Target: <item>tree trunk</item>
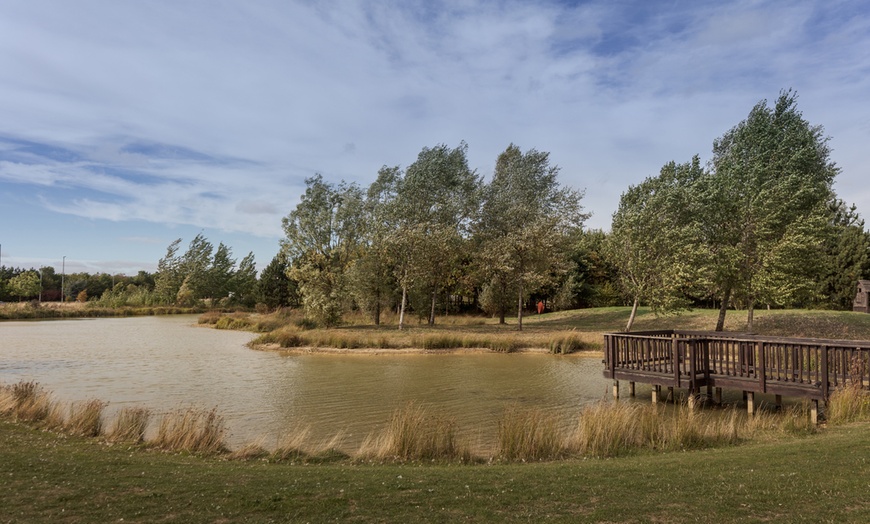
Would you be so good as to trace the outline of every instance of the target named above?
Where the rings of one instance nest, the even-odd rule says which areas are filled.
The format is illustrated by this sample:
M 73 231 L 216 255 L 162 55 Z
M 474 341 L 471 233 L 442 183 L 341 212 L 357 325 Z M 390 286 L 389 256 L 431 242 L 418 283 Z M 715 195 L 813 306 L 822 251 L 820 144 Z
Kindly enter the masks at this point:
M 437 297 L 436 291 L 433 289 L 432 293 L 430 313 L 428 323 L 430 326 L 435 324 L 436 297 Z
M 518 300 L 518 330 L 522 331 L 523 307 L 523 288 L 521 283 L 519 287 Z
M 630 332 L 636 317 L 637 310 L 639 305 L 639 298 L 635 297 L 630 315 L 625 331 Z
M 506 324 L 505 318 L 506 312 L 504 307 L 502 307 L 499 312 L 499 324 L 501 325 Z
M 402 297 L 400 306 L 399 323 L 399 330 L 402 330 L 404 326 L 404 320 L 405 306 L 407 294 L 407 286 L 403 284 L 402 289 Z
M 716 326 L 715 331 L 720 332 L 724 330 L 724 323 L 728 306 L 732 292 L 730 287 L 725 290 L 720 307 L 719 313 Z
M 750 300 L 748 305 L 747 324 L 747 331 L 751 333 L 754 331 L 754 300 Z
M 376 296 L 376 301 L 374 315 L 374 322 L 375 326 L 379 326 L 380 324 L 381 309 L 380 298 L 380 292 Z

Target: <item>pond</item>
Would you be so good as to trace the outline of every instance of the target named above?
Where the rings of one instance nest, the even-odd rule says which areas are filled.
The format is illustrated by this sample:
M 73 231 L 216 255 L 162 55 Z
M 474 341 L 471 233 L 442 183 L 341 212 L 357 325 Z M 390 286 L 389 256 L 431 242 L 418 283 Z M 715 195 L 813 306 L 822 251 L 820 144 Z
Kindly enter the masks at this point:
M 158 413 L 185 407 L 214 408 L 225 418 L 230 447 L 256 441 L 271 449 L 280 437 L 299 427 L 310 426 L 314 440 L 343 434 L 341 448 L 355 450 L 366 436 L 387 423 L 393 410 L 411 401 L 456 419 L 460 434 L 476 449 L 486 449 L 494 440 L 499 416 L 508 405 L 530 406 L 555 413 L 567 424 L 575 420 L 580 406 L 607 396 L 610 382 L 602 377 L 601 358 L 536 354 L 498 354 L 494 353 L 385 355 L 358 354 L 320 354 L 290 355 L 252 350 L 245 345 L 254 337 L 249 333 L 217 330 L 196 326 L 196 317 L 188 316 L 149 317 L 0 323 L 0 384 L 35 380 L 64 402 L 96 398 L 109 402 L 108 417 L 124 406 L 145 406 Z

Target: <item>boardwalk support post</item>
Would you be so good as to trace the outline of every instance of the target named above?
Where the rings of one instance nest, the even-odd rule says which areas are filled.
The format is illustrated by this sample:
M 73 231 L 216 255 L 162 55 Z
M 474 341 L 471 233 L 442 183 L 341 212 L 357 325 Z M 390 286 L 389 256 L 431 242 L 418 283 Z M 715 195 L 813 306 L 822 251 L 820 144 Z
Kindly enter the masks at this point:
M 812 399 L 810 405 L 810 421 L 812 425 L 818 425 L 819 418 L 818 417 L 818 409 L 819 403 L 818 399 Z
M 629 383 L 629 396 L 631 397 L 635 397 L 635 382 L 631 381 Z
M 613 384 L 613 393 L 614 399 L 618 400 L 619 398 L 619 381 L 614 379 Z
M 721 404 L 722 402 L 722 388 L 720 387 L 716 387 L 715 390 L 714 400 L 716 404 Z
M 747 413 L 751 416 L 755 414 L 754 392 L 750 391 L 745 391 L 747 406 Z
M 659 402 L 660 398 L 659 399 L 661 392 L 661 386 L 659 385 L 654 385 L 652 389 L 651 399 L 653 404 L 657 404 Z

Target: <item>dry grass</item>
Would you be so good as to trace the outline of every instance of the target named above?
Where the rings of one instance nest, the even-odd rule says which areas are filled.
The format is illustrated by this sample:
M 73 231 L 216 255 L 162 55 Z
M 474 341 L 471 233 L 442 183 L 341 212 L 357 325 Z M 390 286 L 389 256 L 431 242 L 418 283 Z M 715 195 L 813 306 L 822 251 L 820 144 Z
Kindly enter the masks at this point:
M 423 460 L 456 460 L 467 461 L 471 459 L 470 450 L 458 441 L 455 420 L 444 416 L 431 414 L 427 409 L 414 403 L 410 403 L 394 412 L 389 423 L 380 434 L 371 436 L 362 445 L 358 455 L 362 458 L 370 458 L 382 460 L 416 461 Z
M 75 402 L 70 405 L 69 414 L 63 425 L 63 429 L 70 434 L 88 437 L 96 437 L 101 435 L 103 430 L 103 413 L 106 403 L 95 399 L 85 401 Z
M 50 394 L 42 389 L 37 382 L 21 382 L 0 388 L 0 413 L 19 421 L 31 423 L 46 423 L 53 424 L 56 419 L 57 405 L 52 399 Z
M 230 452 L 227 456 L 228 459 L 233 460 L 257 460 L 266 458 L 270 456 L 269 452 L 264 447 L 265 438 L 261 438 L 256 441 L 248 443 L 237 449 Z
M 223 419 L 214 409 L 207 411 L 191 408 L 184 410 L 178 410 L 168 413 L 161 418 L 155 439 L 149 443 L 158 448 L 171 451 L 185 451 L 198 454 L 215 454 L 227 451 L 225 440 L 225 428 Z
M 144 442 L 145 438 L 145 432 L 151 417 L 151 410 L 141 407 L 127 407 L 121 409 L 118 413 L 113 423 L 109 428 L 107 432 L 106 437 L 109 442 L 129 442 L 138 444 Z
M 847 386 L 847 387 L 839 389 L 832 394 L 827 404 L 826 417 L 827 421 L 831 424 L 842 424 L 860 421 L 866 421 L 870 420 L 870 392 L 862 389 L 856 386 Z
M 502 459 L 513 461 L 517 460 L 528 461 L 550 460 L 559 458 L 564 455 L 566 450 L 565 437 L 559 428 L 558 419 L 554 416 L 538 409 L 525 409 L 514 405 L 506 409 L 498 425 L 497 444 L 497 456 Z

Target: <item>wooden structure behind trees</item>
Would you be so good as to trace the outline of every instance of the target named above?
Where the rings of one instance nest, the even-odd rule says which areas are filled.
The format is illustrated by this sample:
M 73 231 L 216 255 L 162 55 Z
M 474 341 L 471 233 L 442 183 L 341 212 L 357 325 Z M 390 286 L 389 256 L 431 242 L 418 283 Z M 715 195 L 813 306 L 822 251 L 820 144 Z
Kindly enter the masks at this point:
M 853 304 L 853 311 L 857 312 L 870 313 L 870 280 L 859 280 L 858 283 L 856 295 Z
M 721 388 L 737 389 L 746 392 L 748 412 L 754 412 L 754 393 L 774 394 L 779 405 L 783 396 L 807 398 L 812 401 L 812 417 L 817 421 L 819 400 L 826 401 L 835 389 L 850 385 L 870 390 L 870 341 L 852 341 L 772 337 L 738 333 L 680 331 L 669 330 L 631 333 L 613 333 L 605 335 L 605 377 L 614 380 L 614 395 L 618 397 L 619 380 L 629 381 L 632 395 L 635 381 L 653 385 L 653 402 L 657 402 L 662 387 L 688 389 L 690 405 L 704 387 L 711 398 L 715 387 L 717 400 L 721 401 Z

